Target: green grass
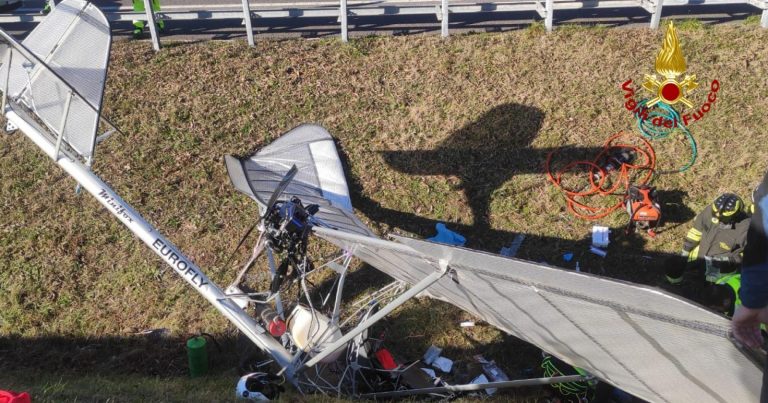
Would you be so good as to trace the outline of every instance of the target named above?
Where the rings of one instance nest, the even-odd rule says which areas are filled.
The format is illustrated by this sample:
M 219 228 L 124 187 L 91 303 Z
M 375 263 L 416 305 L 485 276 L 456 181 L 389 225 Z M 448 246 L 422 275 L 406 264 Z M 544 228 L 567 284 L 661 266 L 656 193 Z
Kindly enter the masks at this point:
M 348 174 L 358 215 L 380 233 L 393 231 L 419 237 L 433 236 L 435 221 L 444 221 L 467 236 L 471 247 L 495 252 L 519 233 L 528 234 L 520 256 L 571 268 L 559 257 L 566 251 L 575 252 L 583 270 L 651 284 L 661 281 L 661 260 L 638 257 L 678 251 L 690 217 L 726 190 L 747 197 L 768 166 L 768 143 L 765 138 L 768 85 L 768 32 L 751 25 L 722 25 L 703 30 L 688 22 L 677 25 L 689 70 L 702 84 L 690 97 L 698 105 L 704 100 L 708 83 L 717 78 L 722 86 L 713 110 L 690 128 L 699 143 L 699 160 L 690 172 L 660 177 L 655 183 L 660 189 L 679 192 L 664 230 L 655 239 L 617 234 L 606 260 L 589 255 L 586 245 L 592 223 L 568 215 L 563 198 L 546 180 L 541 168 L 547 151 L 569 144 L 595 151 L 614 132 L 633 129 L 632 117 L 622 107 L 621 83 L 630 78 L 638 85 L 652 68 L 663 34 L 643 29 L 560 29 L 544 36 L 539 28 L 499 34 L 461 35 L 444 42 L 436 37 L 366 37 L 343 44 L 335 40 L 259 41 L 253 49 L 238 41 L 172 45 L 154 54 L 145 43 L 116 42 L 114 46 L 104 103 L 105 113 L 124 131 L 98 146 L 94 170 L 217 282 L 227 284 L 236 274 L 235 264 L 225 267 L 226 258 L 259 212 L 255 204 L 232 189 L 221 158 L 226 154 L 247 155 L 302 122 L 319 122 L 335 136 L 348 162 Z M 0 136 L 0 340 L 12 336 L 29 340 L 54 335 L 84 342 L 109 336 L 127 338 L 141 329 L 167 327 L 181 339 L 200 330 L 219 335 L 233 329 L 198 295 L 193 292 L 87 194 L 75 195 L 74 182 L 22 136 Z M 35 378 L 42 361 L 68 354 L 31 341 L 28 348 L 13 353 L 13 364 L 0 344 L 0 372 L 5 382 L 34 390 L 48 400 L 74 400 L 76 396 L 104 400 L 125 395 L 120 373 L 161 401 L 192 384 L 182 380 L 183 351 L 157 351 L 151 357 L 178 363 L 173 371 L 107 357 L 99 365 L 86 359 L 60 376 L 69 387 L 58 388 L 56 367 Z M 469 331 L 457 326 L 469 316 L 443 303 L 415 299 L 394 314 L 388 343 L 406 358 L 415 359 L 432 343 L 446 348 L 450 357 L 461 361 L 478 352 L 497 359 L 513 378 L 537 362 L 536 350 L 483 324 Z M 202 400 L 227 396 L 235 378 L 223 367 L 198 390 Z M 672 142 L 655 144 L 662 164 L 674 166 L 686 160 L 687 148 Z M 618 212 L 599 222 L 621 229 L 626 217 Z M 89 389 L 77 396 L 80 385 L 105 385 Z
M 226 371 L 222 373 L 195 378 L 184 376 L 151 376 L 132 374 L 85 374 L 66 372 L 54 374 L 41 373 L 34 371 L 19 371 L 12 374 L 0 374 L 0 384 L 4 390 L 27 391 L 35 402 L 96 402 L 107 403 L 130 402 L 213 402 L 220 403 L 244 401 L 235 397 L 235 387 L 239 376 L 233 371 Z M 304 396 L 290 389 L 281 395 L 279 402 L 325 403 L 340 402 L 340 399 L 322 396 Z
M 694 18 L 690 18 L 681 20 L 675 22 L 675 26 L 681 30 L 686 31 L 696 30 L 701 29 L 707 26 L 700 20 Z M 665 20 L 665 24 L 660 25 L 663 27 L 667 25 Z
M 200 402 L 235 402 L 235 386 L 238 376 L 234 373 L 212 377 L 205 377 L 193 379 L 186 377 L 153 377 L 125 374 L 77 374 L 65 373 L 60 375 L 46 374 L 41 377 L 39 372 L 24 371 L 14 373 L 12 377 L 5 374 L 0 375 L 0 382 L 4 389 L 29 392 L 35 402 L 60 402 L 65 401 L 108 402 L 148 401 L 187 402 L 191 401 Z
M 745 17 L 744 24 L 747 25 L 759 25 L 759 24 L 761 20 L 761 15 L 759 14 L 753 14 L 755 15 L 751 15 L 746 18 Z

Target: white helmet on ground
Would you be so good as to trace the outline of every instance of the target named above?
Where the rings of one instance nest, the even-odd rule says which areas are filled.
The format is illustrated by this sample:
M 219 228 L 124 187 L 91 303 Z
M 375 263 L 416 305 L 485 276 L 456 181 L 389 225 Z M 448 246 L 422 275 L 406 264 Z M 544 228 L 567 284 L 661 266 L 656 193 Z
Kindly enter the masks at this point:
M 259 401 L 267 401 L 278 398 L 280 393 L 284 390 L 280 382 L 282 378 L 274 375 L 262 372 L 254 372 L 241 377 L 237 384 L 236 391 L 237 398 Z

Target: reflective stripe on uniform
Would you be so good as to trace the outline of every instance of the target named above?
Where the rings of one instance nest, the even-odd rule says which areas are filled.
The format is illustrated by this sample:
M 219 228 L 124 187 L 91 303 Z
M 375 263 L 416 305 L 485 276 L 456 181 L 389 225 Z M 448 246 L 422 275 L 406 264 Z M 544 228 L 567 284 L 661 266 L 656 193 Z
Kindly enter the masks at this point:
M 669 283 L 675 285 L 673 284 L 678 284 L 682 282 L 683 278 L 682 276 L 677 278 L 671 277 L 667 275 L 666 278 Z
M 703 233 L 695 228 L 691 228 L 687 233 L 686 238 L 687 238 L 695 242 L 699 242 L 700 241 Z
M 741 301 L 739 295 L 739 291 L 741 284 L 741 274 L 727 274 L 722 277 L 716 281 L 716 284 L 721 285 L 726 285 L 730 286 L 733 290 L 735 294 L 735 306 L 741 305 Z
M 688 258 L 687 262 L 689 263 L 694 261 L 698 258 L 699 246 L 696 246 L 695 248 L 690 251 L 690 253 L 688 253 Z

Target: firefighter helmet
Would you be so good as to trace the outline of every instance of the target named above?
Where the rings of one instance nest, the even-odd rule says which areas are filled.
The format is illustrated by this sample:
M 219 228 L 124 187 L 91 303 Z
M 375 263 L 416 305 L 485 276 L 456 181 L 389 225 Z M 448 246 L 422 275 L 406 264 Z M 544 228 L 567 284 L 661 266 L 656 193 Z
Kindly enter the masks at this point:
M 731 193 L 724 193 L 715 200 L 712 205 L 713 216 L 723 223 L 731 223 L 735 221 L 739 218 L 744 207 L 744 203 L 740 197 Z

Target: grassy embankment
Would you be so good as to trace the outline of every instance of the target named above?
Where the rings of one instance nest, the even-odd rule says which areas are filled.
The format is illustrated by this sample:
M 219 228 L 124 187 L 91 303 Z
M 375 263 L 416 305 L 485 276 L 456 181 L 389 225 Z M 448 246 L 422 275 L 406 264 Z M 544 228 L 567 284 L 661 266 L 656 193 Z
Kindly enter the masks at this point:
M 472 248 L 496 251 L 517 233 L 528 234 L 519 256 L 566 267 L 560 255 L 572 250 L 584 271 L 653 284 L 661 278 L 661 255 L 678 250 L 688 220 L 722 191 L 734 191 L 746 197 L 767 167 L 768 32 L 753 24 L 708 27 L 686 23 L 679 33 L 689 69 L 703 85 L 692 96 L 696 104 L 703 102 L 711 79 L 722 83 L 714 108 L 690 128 L 699 142 L 699 161 L 688 173 L 660 176 L 654 184 L 667 192 L 667 225 L 657 238 L 617 236 L 605 261 L 586 252 L 591 224 L 567 214 L 562 196 L 546 181 L 542 170 L 547 151 L 568 145 L 578 148 L 567 157 L 591 156 L 612 133 L 634 128 L 619 85 L 630 77 L 638 86 L 644 73 L 650 73 L 663 33 L 646 30 L 563 27 L 548 35 L 537 28 L 507 33 L 458 36 L 444 41 L 436 37 L 362 38 L 343 45 L 335 40 L 259 41 L 254 49 L 236 41 L 172 45 L 155 54 L 143 43 L 118 42 L 114 45 L 104 106 L 106 114 L 123 130 L 98 147 L 94 170 L 219 283 L 228 283 L 236 270 L 222 265 L 257 213 L 256 204 L 232 190 L 221 158 L 226 153 L 246 155 L 302 122 L 316 122 L 330 129 L 347 159 L 353 202 L 361 217 L 380 233 L 398 231 L 421 237 L 431 236 L 436 221 L 442 221 L 466 235 Z M 232 331 L 222 317 L 191 290 L 89 196 L 73 194 L 74 182 L 21 135 L 0 138 L 0 387 L 30 390 L 43 400 L 140 399 L 220 400 L 221 392 L 228 396 L 235 382 L 234 359 L 220 357 L 211 379 L 186 381 L 182 339 L 201 330 L 224 337 Z M 497 359 L 513 377 L 536 364 L 536 350 L 485 325 L 464 332 L 457 325 L 469 315 L 441 303 L 416 299 L 393 314 L 389 346 L 413 360 L 431 344 L 445 347 L 447 356 L 462 360 L 479 351 Z M 654 144 L 662 167 L 680 166 L 687 157 L 686 143 L 670 140 Z M 175 342 L 158 346 L 135 340 L 139 329 L 170 328 Z M 625 215 L 617 213 L 600 222 L 618 228 L 624 225 Z

